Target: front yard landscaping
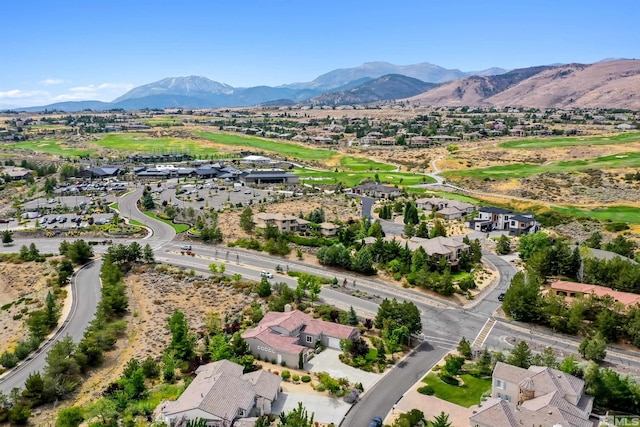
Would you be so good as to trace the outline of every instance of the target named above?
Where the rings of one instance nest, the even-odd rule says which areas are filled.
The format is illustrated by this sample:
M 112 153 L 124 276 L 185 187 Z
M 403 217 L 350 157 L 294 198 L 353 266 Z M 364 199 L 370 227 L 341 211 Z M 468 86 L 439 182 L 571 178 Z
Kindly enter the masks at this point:
M 422 381 L 432 388 L 436 397 L 467 408 L 480 403 L 482 395 L 491 389 L 491 378 L 478 378 L 469 374 L 463 374 L 459 376 L 462 384 L 458 386 L 446 384 L 436 374 L 430 373 Z

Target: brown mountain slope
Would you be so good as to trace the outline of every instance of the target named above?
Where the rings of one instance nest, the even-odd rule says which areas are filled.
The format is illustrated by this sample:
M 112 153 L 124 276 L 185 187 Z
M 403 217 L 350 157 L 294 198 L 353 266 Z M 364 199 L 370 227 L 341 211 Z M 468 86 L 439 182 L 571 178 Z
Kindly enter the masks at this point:
M 531 69 L 517 70 L 500 76 L 482 77 L 473 77 L 457 80 L 408 99 L 411 102 L 424 105 L 449 106 L 516 106 L 545 108 L 554 107 L 591 108 L 589 107 L 640 109 L 640 60 L 620 60 L 587 65 L 573 64 L 555 67 L 536 67 Z M 507 78 L 503 77 L 515 72 L 520 72 Z M 522 71 L 528 70 L 528 75 Z
M 544 108 L 548 107 L 585 108 L 593 107 L 612 108 L 640 109 L 640 60 L 620 60 L 622 61 L 602 62 L 589 65 L 571 64 L 544 71 L 500 93 L 484 100 L 490 104 L 496 106 L 527 106 Z

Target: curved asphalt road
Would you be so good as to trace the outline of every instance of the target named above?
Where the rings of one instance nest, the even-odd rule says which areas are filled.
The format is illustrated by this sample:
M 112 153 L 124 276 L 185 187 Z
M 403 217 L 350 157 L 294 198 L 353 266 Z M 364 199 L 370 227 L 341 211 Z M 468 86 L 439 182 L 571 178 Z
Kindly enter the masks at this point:
M 53 343 L 69 335 L 76 343 L 81 339 L 88 324 L 93 320 L 100 297 L 100 283 L 99 274 L 102 263 L 98 260 L 85 265 L 78 271 L 72 280 L 71 287 L 73 294 L 73 301 L 70 313 L 57 332 L 37 350 L 18 366 L 0 377 L 0 389 L 8 395 L 14 387 L 23 388 L 25 381 L 30 374 L 37 371 L 42 371 L 46 364 L 46 356 Z
M 27 377 L 33 372 L 42 371 L 46 365 L 46 358 L 48 351 L 54 343 L 68 335 L 77 343 L 82 338 L 85 330 L 94 317 L 100 297 L 100 283 L 99 274 L 102 261 L 96 260 L 80 268 L 72 279 L 70 287 L 73 297 L 72 307 L 66 319 L 52 337 L 48 340 L 35 352 L 13 369 L 0 376 L 0 390 L 7 394 L 14 388 L 23 388 Z M 118 200 L 121 212 L 126 212 L 131 218 L 153 227 L 153 233 L 147 240 L 154 249 L 158 249 L 175 238 L 175 231 L 171 226 L 146 216 L 137 207 L 137 200 L 142 196 L 142 189 L 137 189 Z M 41 252 L 56 253 L 60 243 L 60 239 L 36 239 L 29 242 L 35 242 Z M 107 247 L 101 245 L 93 247 L 96 252 L 104 252 Z M 2 252 L 15 251 L 14 247 L 2 246 Z M 121 243 L 131 243 L 130 239 L 123 239 Z

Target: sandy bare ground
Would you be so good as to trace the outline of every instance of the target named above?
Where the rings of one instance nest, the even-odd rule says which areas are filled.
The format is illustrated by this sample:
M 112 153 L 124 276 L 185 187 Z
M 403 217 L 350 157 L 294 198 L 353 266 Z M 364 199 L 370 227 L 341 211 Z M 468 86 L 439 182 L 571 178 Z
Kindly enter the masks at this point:
M 38 263 L 30 262 L 15 264 L 2 262 L 0 266 L 0 306 L 5 308 L 8 304 L 12 306 L 0 310 L 0 353 L 14 348 L 15 344 L 22 338 L 28 335 L 28 329 L 23 320 L 28 317 L 28 313 L 42 308 L 49 288 L 47 283 L 55 274 L 55 270 L 49 262 Z

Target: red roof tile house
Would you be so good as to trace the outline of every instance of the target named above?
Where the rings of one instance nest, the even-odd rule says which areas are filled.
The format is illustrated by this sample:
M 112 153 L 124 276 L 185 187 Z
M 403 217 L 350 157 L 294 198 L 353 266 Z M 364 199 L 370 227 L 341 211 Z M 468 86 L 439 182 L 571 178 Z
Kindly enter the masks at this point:
M 321 342 L 325 347 L 339 349 L 341 339 L 350 339 L 359 335 L 359 330 L 353 327 L 316 319 L 298 310 L 283 312 L 268 312 L 255 329 L 248 329 L 242 336 L 250 346 L 252 354 L 262 360 L 274 361 L 280 365 L 284 361 L 288 367 L 299 367 L 299 362 L 306 363 L 309 351 L 315 347 L 317 342 Z
M 640 295 L 626 292 L 615 291 L 610 288 L 595 285 L 562 281 L 556 281 L 551 284 L 551 291 L 556 295 L 561 295 L 569 298 L 586 297 L 593 295 L 601 298 L 607 296 L 611 297 L 614 301 L 622 304 L 627 308 L 640 303 Z

